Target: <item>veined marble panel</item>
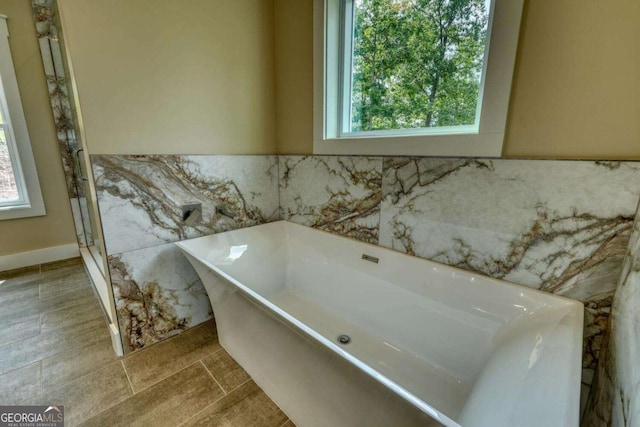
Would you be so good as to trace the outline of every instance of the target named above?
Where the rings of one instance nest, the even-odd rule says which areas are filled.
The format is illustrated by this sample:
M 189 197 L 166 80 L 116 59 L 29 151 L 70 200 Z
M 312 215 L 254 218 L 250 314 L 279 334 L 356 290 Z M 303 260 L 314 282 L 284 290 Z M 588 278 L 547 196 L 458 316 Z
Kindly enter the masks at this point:
M 611 426 L 616 427 L 631 427 L 640 425 L 640 218 L 636 217 L 628 252 L 614 300 L 608 333 L 608 343 L 599 360 L 595 385 L 592 389 L 584 419 L 583 427 Z
M 636 220 L 623 270 L 613 304 L 611 316 L 609 344 L 605 358 L 598 365 L 598 376 L 602 381 L 597 390 L 593 390 L 592 394 L 595 398 L 589 400 L 593 407 L 588 408 L 588 426 L 610 425 L 614 427 L 631 427 L 640 425 L 640 263 L 640 219 L 636 215 Z
M 119 324 L 125 351 L 133 351 L 161 340 L 212 318 L 212 311 L 207 294 L 199 278 L 187 260 L 172 243 L 109 256 L 109 268 Z
M 122 156 L 116 155 L 96 155 L 91 157 L 107 253 L 114 254 L 253 225 L 279 219 L 277 156 L 215 156 L 211 155 L 193 156 L 157 155 Z M 201 202 L 203 211 L 202 219 L 193 226 L 184 223 L 181 205 Z M 221 207 L 225 214 L 216 214 L 216 206 Z
M 346 236 L 377 245 L 380 215 L 382 159 L 351 156 L 279 156 L 280 188 L 280 206 L 282 219 Z
M 635 236 L 630 247 L 630 253 L 627 259 L 627 265 L 621 282 L 616 294 L 612 315 L 611 341 L 614 366 L 610 366 L 614 386 L 612 400 L 612 427 L 630 427 L 640 425 L 640 221 L 636 220 Z
M 579 300 L 585 303 L 585 337 L 583 381 L 587 387 L 591 382 L 628 241 L 640 192 L 640 164 L 631 162 L 610 162 L 417 158 L 386 158 L 384 164 L 380 236 L 380 245 L 418 256 Z
M 72 214 L 76 233 L 77 241 L 81 247 L 87 247 L 87 240 L 85 236 L 85 232 L 82 219 L 83 212 L 85 212 L 87 208 L 86 205 L 86 198 L 80 198 L 76 197 L 70 199 Z

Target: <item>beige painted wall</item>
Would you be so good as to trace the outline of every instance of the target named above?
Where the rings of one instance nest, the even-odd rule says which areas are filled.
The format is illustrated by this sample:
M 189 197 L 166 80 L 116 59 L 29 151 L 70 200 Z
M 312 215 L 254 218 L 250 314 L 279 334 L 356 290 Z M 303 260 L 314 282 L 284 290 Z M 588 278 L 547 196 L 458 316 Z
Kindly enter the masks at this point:
M 63 21 L 63 30 L 74 68 L 88 147 L 91 154 L 249 154 L 276 153 L 273 0 L 108 0 L 59 0 Z
M 503 156 L 509 157 L 578 158 L 640 159 L 640 48 L 640 0 L 589 1 L 571 0 L 526 0 L 525 11 Z M 278 152 L 285 154 L 312 154 L 312 85 L 310 56 L 312 49 L 312 0 L 276 0 L 276 59 L 278 98 Z M 295 98 L 297 109 L 286 104 L 286 98 Z
M 313 43 L 312 24 L 313 18 L 312 1 L 288 0 L 274 0 L 275 10 L 275 44 L 277 123 L 277 136 L 278 152 L 284 154 L 310 153 L 312 149 L 313 101 L 312 90 L 313 68 Z
M 511 103 L 507 137 L 503 155 L 511 157 L 546 157 L 640 159 L 640 0 L 587 1 L 577 0 L 527 0 Z
M 5 220 L 0 221 L 0 256 L 56 246 L 77 243 L 64 178 L 43 68 L 29 1 L 0 0 L 0 13 L 9 16 L 8 24 L 10 35 L 9 41 L 17 76 L 18 83 L 47 213 L 47 216 L 21 219 Z

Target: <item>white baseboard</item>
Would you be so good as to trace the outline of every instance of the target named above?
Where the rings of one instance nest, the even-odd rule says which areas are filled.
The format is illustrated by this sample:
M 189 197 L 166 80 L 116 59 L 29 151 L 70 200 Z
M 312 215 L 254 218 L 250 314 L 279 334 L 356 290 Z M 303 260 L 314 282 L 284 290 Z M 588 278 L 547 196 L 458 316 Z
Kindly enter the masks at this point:
M 80 256 L 78 243 L 74 244 L 64 245 L 7 255 L 0 256 L 0 272 L 30 266 L 57 261 Z

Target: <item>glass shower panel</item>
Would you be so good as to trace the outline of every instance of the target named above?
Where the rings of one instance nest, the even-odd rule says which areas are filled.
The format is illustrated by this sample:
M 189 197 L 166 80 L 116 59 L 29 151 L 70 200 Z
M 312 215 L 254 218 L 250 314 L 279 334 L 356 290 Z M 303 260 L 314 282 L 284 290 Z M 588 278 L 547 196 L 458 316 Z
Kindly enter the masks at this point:
M 101 243 L 100 238 L 101 234 L 97 227 L 97 222 L 95 218 L 95 213 L 97 210 L 92 199 L 86 196 L 91 194 L 89 186 L 89 171 L 86 164 L 84 154 L 82 148 L 75 151 L 74 155 L 76 160 L 77 172 L 78 197 L 83 228 L 86 243 L 89 250 L 96 263 L 104 275 L 101 253 Z
M 84 264 L 110 323 L 109 330 L 117 354 L 122 354 L 122 349 L 111 285 L 105 258 L 102 253 L 102 236 L 100 220 L 98 216 L 96 197 L 89 158 L 85 150 L 78 103 L 73 90 L 74 84 L 71 71 L 70 58 L 67 57 L 56 0 L 30 0 L 32 8 L 52 110 L 67 188 L 80 251 Z
M 77 127 L 78 123 L 69 80 L 69 71 L 64 52 L 64 41 L 61 33 L 56 4 L 53 0 L 31 0 L 32 6 L 36 20 L 36 27 L 50 98 L 70 201 L 79 244 L 90 251 L 95 262 L 104 276 L 104 264 L 100 251 L 100 239 L 101 233 L 95 217 L 96 208 L 93 203 L 89 186 L 90 172 L 85 163 L 86 159 L 81 139 Z

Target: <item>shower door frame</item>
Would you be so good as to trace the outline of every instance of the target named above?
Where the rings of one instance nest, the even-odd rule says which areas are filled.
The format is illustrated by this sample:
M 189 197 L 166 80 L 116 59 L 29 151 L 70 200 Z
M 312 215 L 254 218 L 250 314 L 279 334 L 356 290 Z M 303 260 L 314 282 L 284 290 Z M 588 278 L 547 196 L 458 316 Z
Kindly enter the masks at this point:
M 64 16 L 56 0 L 30 0 L 45 74 L 65 177 L 81 256 L 109 323 L 108 327 L 114 349 L 117 355 L 123 355 L 123 351 L 111 281 L 108 266 L 101 222 L 97 202 L 97 197 L 90 158 L 85 142 L 86 138 L 72 64 L 68 48 L 63 39 Z M 94 221 L 95 230 L 99 236 L 99 251 L 91 247 L 96 240 L 92 235 L 91 242 L 87 241 L 86 226 L 93 233 L 90 220 Z M 84 161 L 86 171 L 86 178 L 81 172 L 80 155 Z M 84 196 L 86 203 L 86 210 L 83 216 L 81 200 Z

